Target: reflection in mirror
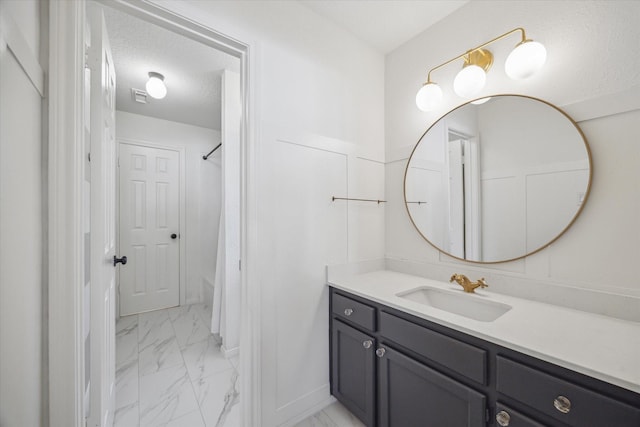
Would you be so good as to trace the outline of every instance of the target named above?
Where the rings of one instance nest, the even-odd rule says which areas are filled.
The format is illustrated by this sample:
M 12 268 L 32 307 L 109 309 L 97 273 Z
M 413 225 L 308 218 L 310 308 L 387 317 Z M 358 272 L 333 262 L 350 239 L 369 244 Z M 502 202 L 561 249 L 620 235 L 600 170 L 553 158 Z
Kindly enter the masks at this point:
M 454 257 L 475 262 L 501 262 L 520 258 L 544 248 L 556 239 L 572 224 L 584 205 L 591 184 L 591 156 L 586 140 L 577 125 L 561 110 L 543 101 L 523 96 L 501 94 L 480 105 L 468 103 L 449 112 L 428 129 L 414 148 L 405 173 L 405 201 L 412 222 L 423 237 L 438 249 Z

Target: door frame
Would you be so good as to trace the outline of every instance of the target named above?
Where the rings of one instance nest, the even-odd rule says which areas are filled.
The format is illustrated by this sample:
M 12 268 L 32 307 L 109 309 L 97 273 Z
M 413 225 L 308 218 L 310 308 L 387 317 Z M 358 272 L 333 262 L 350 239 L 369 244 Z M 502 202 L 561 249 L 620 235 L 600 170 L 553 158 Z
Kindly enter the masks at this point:
M 184 147 L 163 144 L 159 144 L 147 141 L 128 138 L 121 138 L 116 136 L 116 140 L 117 144 L 116 148 L 117 164 L 118 171 L 116 175 L 116 236 L 120 236 L 120 166 L 119 162 L 120 158 L 120 150 L 121 144 L 133 145 L 138 146 L 179 152 L 179 157 L 179 237 L 179 304 L 182 305 L 186 303 L 186 242 L 187 240 L 186 229 L 186 153 Z M 116 278 L 118 291 L 116 299 L 117 304 L 116 309 L 117 317 L 120 318 L 120 273 L 121 269 L 117 269 L 117 274 Z M 117 237 L 116 249 L 119 256 L 126 255 L 122 253 L 120 246 L 120 239 Z
M 48 253 L 49 395 L 49 425 L 57 426 L 83 427 L 83 422 L 84 350 L 82 328 L 83 315 L 84 255 L 83 205 L 84 159 L 83 153 L 84 67 L 85 0 L 49 3 L 49 24 L 48 147 Z M 261 426 L 260 297 L 258 266 L 258 223 L 257 198 L 260 149 L 258 142 L 258 63 L 260 41 L 246 42 L 198 23 L 158 5 L 139 0 L 112 0 L 108 5 L 238 57 L 241 63 L 242 106 L 241 145 L 241 220 L 241 334 L 240 379 L 243 392 L 240 407 L 243 425 Z

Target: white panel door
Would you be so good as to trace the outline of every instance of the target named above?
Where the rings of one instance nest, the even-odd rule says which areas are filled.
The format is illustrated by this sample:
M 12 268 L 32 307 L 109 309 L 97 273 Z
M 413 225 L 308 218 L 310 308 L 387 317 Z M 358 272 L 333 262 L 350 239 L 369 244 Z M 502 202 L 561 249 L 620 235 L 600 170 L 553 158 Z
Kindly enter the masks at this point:
M 175 306 L 179 305 L 179 264 L 180 260 L 179 243 L 180 220 L 179 215 L 180 196 L 179 189 L 179 151 L 121 143 L 119 157 L 119 221 L 120 252 L 128 257 L 128 264 L 120 270 L 120 316 Z
M 88 7 L 88 16 L 91 34 L 91 45 L 89 51 L 89 66 L 91 70 L 90 100 L 91 170 L 90 220 L 91 224 L 91 269 L 90 284 L 91 288 L 90 351 L 90 408 L 88 425 L 97 427 L 110 426 L 113 422 L 115 378 L 115 271 L 114 267 L 115 243 L 115 98 L 116 78 L 102 10 L 93 4 Z

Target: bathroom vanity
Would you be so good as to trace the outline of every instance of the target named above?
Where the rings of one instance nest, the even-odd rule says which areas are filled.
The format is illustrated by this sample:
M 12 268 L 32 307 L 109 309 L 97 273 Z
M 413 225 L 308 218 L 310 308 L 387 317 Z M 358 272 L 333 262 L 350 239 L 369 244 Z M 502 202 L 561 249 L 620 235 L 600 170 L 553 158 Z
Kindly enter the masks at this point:
M 640 323 L 626 321 L 482 291 L 474 295 L 465 294 L 454 285 L 390 271 L 377 271 L 330 279 L 330 329 L 331 391 L 334 396 L 369 427 L 432 427 L 527 426 L 640 427 Z

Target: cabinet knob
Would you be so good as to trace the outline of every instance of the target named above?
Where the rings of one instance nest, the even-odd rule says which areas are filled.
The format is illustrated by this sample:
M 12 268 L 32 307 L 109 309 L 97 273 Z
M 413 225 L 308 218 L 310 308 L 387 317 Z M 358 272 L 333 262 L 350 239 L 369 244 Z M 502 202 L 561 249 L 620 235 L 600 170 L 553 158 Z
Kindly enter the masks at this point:
M 384 355 L 386 351 L 384 348 L 378 348 L 376 351 L 376 353 L 377 357 L 382 358 Z
M 499 425 L 503 427 L 505 427 L 509 425 L 510 421 L 510 415 L 505 411 L 501 411 L 496 414 L 496 420 Z
M 371 340 L 367 340 L 363 342 L 363 346 L 366 350 L 367 349 L 371 348 L 372 344 L 373 344 Z
M 353 313 L 353 309 L 349 308 L 345 309 L 344 312 L 345 316 L 349 316 Z
M 569 413 L 571 408 L 571 403 L 569 399 L 567 397 L 560 395 L 554 400 L 554 407 L 560 412 L 564 414 Z

